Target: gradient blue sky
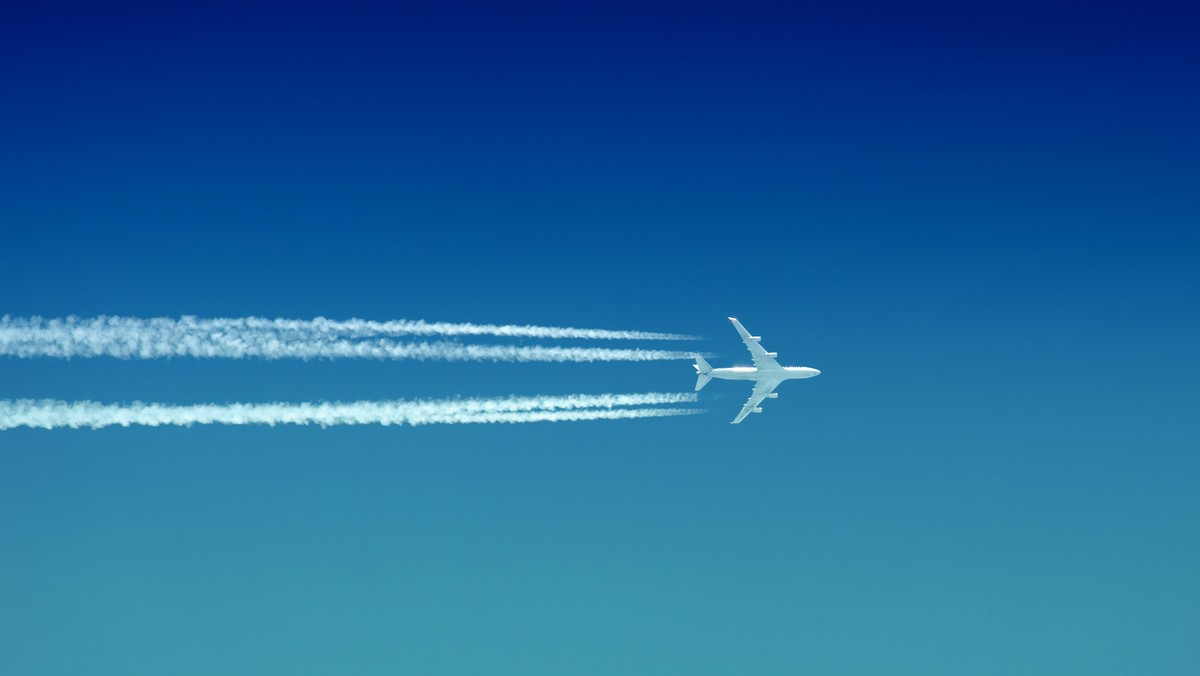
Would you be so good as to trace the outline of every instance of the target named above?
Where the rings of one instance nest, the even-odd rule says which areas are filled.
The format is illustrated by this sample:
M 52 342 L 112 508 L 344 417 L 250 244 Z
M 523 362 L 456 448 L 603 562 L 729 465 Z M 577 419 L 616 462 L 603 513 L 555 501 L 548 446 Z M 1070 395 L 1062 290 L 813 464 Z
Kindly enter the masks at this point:
M 230 428 L 15 431 L 0 433 L 0 672 L 15 674 L 511 673 L 1200 674 L 1200 405 L 1200 157 L 1197 17 L 1176 10 L 853 6 L 647 7 L 482 6 L 206 9 L 150 3 L 94 10 L 7 8 L 0 23 L 0 313 L 409 318 L 698 332 L 720 364 L 745 358 L 724 317 L 735 313 L 786 362 L 822 368 L 820 379 L 785 385 L 764 415 L 728 426 L 747 393 L 740 383 L 710 384 L 704 417 L 625 422 L 416 428 Z M 688 390 L 695 380 L 687 363 L 563 365 L 45 360 L 0 359 L 0 397 L 195 402 Z

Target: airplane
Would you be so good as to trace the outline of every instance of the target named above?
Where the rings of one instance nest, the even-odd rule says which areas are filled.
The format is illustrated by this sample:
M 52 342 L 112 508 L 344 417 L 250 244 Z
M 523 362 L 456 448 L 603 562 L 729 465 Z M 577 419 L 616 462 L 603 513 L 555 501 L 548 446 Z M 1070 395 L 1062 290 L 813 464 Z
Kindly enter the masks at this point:
M 742 367 L 714 368 L 698 353 L 695 357 L 695 368 L 698 375 L 695 391 L 699 391 L 713 378 L 731 380 L 751 380 L 756 383 L 749 399 L 731 424 L 740 424 L 749 413 L 762 413 L 760 403 L 767 398 L 778 398 L 778 393 L 773 392 L 784 380 L 812 378 L 820 374 L 819 370 L 808 367 L 783 367 L 776 361 L 777 353 L 766 351 L 760 344 L 761 338 L 750 334 L 734 316 L 729 318 L 751 354 L 754 363 L 754 367 Z

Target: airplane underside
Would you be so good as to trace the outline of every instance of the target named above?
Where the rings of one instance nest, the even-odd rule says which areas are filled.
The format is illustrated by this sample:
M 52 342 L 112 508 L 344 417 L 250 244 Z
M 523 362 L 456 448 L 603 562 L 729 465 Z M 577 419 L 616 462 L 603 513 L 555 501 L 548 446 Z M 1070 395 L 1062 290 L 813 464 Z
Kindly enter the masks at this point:
M 763 399 L 779 397 L 774 391 L 784 380 L 812 378 L 820 374 L 819 370 L 808 367 L 784 367 L 775 360 L 777 353 L 767 351 L 760 346 L 761 338 L 749 334 L 736 318 L 729 317 L 750 352 L 756 366 L 750 367 L 736 367 L 714 368 L 700 355 L 696 354 L 694 367 L 697 373 L 696 391 L 700 391 L 713 378 L 725 380 L 746 380 L 755 382 L 755 387 L 749 399 L 732 422 L 737 425 L 750 413 L 761 413 L 762 409 L 759 405 Z

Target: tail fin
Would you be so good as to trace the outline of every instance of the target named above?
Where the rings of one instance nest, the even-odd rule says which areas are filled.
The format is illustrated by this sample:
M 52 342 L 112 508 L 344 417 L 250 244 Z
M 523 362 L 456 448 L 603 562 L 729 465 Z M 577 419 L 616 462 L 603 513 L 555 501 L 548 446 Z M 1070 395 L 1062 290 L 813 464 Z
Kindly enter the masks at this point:
M 712 378 L 710 374 L 712 368 L 702 356 L 698 354 L 695 357 L 694 369 L 696 369 L 698 376 L 697 382 L 695 387 L 695 391 L 700 391 Z

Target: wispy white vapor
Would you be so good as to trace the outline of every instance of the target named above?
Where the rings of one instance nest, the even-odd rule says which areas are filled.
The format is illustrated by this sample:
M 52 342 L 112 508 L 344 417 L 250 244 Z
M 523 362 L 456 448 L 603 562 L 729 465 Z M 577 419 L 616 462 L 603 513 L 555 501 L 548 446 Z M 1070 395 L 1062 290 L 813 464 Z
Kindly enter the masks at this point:
M 106 316 L 91 318 L 70 317 L 45 319 L 41 317 L 19 318 L 5 316 L 0 319 L 0 331 L 31 330 L 41 332 L 123 332 L 140 331 L 162 335 L 193 334 L 203 335 L 250 332 L 336 336 L 355 338 L 399 336 L 440 336 L 444 337 L 487 336 L 522 338 L 605 340 L 696 340 L 695 336 L 672 333 L 526 325 L 504 325 L 403 320 L 377 321 L 360 319 L 334 320 L 320 317 L 310 320 L 253 317 L 235 318 L 198 318 L 194 316 L 149 318 Z
M 487 326 L 398 322 L 265 320 L 257 318 L 205 320 L 187 317 L 178 320 L 116 317 L 48 319 L 0 317 L 0 356 L 79 358 L 106 356 L 127 359 L 148 359 L 172 357 L 294 359 L 342 358 L 541 362 L 639 361 L 692 359 L 693 352 L 649 349 L 505 345 L 465 345 L 453 342 L 401 342 L 385 338 L 362 338 L 381 334 L 371 326 L 387 327 L 394 334 L 402 333 L 400 325 L 420 325 L 433 335 L 485 335 Z M 531 329 L 526 337 L 545 337 L 533 330 L 576 332 L 558 337 L 598 337 L 593 330 L 540 327 L 491 327 L 493 335 L 520 336 L 519 329 Z M 434 331 L 431 327 L 472 327 L 480 330 L 475 334 Z M 599 332 L 632 337 L 642 335 L 637 332 Z M 662 338 L 670 334 L 646 334 Z M 508 333 L 497 333 L 502 329 L 513 329 Z
M 0 430 L 24 427 L 45 429 L 142 425 L 146 426 L 210 424 L 247 425 L 313 424 L 325 427 L 335 425 L 406 425 L 489 423 L 510 423 L 663 417 L 695 414 L 701 410 L 692 408 L 646 408 L 652 406 L 692 403 L 696 401 L 695 393 L 645 393 L 491 398 L 479 399 L 297 403 L 248 403 L 177 405 L 135 402 L 131 404 L 106 404 L 89 401 L 70 402 L 55 400 L 0 400 Z
M 282 332 L 310 332 L 353 337 L 392 336 L 414 335 L 419 336 L 486 336 L 536 338 L 600 340 L 697 340 L 695 336 L 673 333 L 527 325 L 504 325 L 442 322 L 427 322 L 423 320 L 402 320 L 376 321 L 359 319 L 335 320 L 319 317 L 312 320 L 272 319 L 258 317 L 203 319 L 185 316 L 177 322 L 193 324 L 202 330 L 222 331 L 239 329 Z M 155 319 L 147 320 L 134 319 L 134 321 L 165 321 Z

